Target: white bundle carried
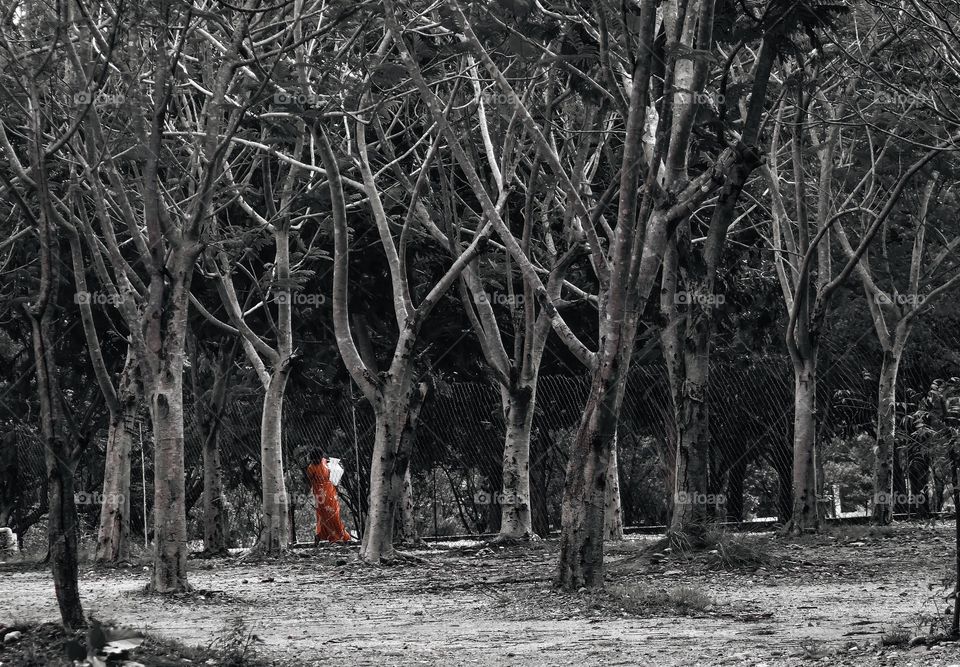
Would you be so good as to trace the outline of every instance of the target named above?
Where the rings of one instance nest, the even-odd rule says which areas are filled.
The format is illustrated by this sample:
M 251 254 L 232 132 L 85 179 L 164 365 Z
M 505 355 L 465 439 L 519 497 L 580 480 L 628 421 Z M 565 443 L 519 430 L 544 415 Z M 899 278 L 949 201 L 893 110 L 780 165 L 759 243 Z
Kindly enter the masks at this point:
M 340 458 L 328 458 L 328 467 L 330 474 L 330 480 L 333 485 L 337 487 L 343 475 L 344 469 L 340 463 Z
M 2 527 L 0 530 L 0 555 L 11 555 L 16 553 L 19 551 L 18 544 L 18 536 L 8 527 Z

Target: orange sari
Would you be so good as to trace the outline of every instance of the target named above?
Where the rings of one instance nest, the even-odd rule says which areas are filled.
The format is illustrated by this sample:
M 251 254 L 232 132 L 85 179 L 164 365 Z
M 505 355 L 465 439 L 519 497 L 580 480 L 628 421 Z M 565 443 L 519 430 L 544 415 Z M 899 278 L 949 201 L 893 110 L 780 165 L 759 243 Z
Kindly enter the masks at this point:
M 351 537 L 340 517 L 340 510 L 336 488 L 330 480 L 330 474 L 326 459 L 320 462 L 309 465 L 306 472 L 316 499 L 316 533 L 317 539 L 332 542 L 350 541 Z

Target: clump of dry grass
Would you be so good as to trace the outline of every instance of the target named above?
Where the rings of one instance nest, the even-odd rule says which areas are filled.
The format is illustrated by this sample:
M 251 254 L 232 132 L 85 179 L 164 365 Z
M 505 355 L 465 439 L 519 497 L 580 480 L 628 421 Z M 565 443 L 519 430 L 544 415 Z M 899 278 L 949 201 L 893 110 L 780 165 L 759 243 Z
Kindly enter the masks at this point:
M 769 538 L 746 534 L 732 533 L 728 531 L 718 530 L 708 533 L 707 540 L 707 563 L 715 569 L 722 569 L 729 570 L 733 569 L 754 568 L 768 565 L 770 561 L 769 550 Z
M 770 541 L 768 537 L 739 533 L 712 526 L 707 526 L 693 534 L 681 533 L 672 533 L 645 549 L 646 554 L 668 554 L 672 557 L 689 561 L 701 559 L 709 568 L 727 570 L 756 568 L 769 564 L 770 560 L 769 553 Z
M 895 647 L 908 645 L 911 638 L 911 633 L 908 629 L 901 627 L 892 627 L 883 633 L 880 640 L 881 646 L 891 646 Z

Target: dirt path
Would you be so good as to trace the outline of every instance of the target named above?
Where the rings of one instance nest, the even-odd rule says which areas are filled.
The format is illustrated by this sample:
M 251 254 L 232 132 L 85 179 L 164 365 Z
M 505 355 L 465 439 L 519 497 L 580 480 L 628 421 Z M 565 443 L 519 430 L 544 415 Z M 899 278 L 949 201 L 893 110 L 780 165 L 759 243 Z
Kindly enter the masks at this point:
M 942 582 L 953 554 L 948 530 L 908 526 L 877 538 L 858 534 L 818 539 L 799 546 L 774 540 L 768 545 L 772 558 L 765 568 L 718 572 L 670 558 L 655 564 L 637 554 L 650 540 L 632 540 L 609 550 L 608 580 L 619 590 L 635 597 L 682 587 L 707 594 L 713 602 L 689 615 L 634 605 L 621 597 L 559 594 L 548 581 L 556 558 L 556 543 L 544 542 L 525 547 L 491 548 L 480 545 L 412 552 L 424 562 L 375 569 L 356 562 L 353 552 L 343 549 L 300 550 L 281 562 L 191 561 L 190 583 L 211 593 L 164 600 L 139 593 L 149 577 L 144 569 L 82 571 L 82 592 L 87 610 L 100 618 L 113 619 L 191 644 L 208 644 L 232 617 L 240 617 L 263 640 L 258 652 L 281 665 L 633 665 L 750 664 L 960 665 L 960 649 L 954 645 L 878 649 L 879 637 L 895 625 L 916 631 L 922 614 L 943 616 Z M 0 621 L 56 620 L 51 581 L 45 571 L 0 564 Z

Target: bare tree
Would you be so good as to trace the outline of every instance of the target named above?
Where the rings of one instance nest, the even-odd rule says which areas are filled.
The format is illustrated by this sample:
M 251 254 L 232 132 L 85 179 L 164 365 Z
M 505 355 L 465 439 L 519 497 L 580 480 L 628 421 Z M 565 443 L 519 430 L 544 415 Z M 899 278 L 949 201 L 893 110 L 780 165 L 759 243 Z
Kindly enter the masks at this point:
M 942 231 L 935 228 L 939 248 L 929 248 L 927 232 L 932 226 L 929 220 L 941 196 L 943 187 L 940 174 L 934 171 L 929 176 L 919 198 L 906 284 L 903 292 L 893 285 L 884 290 L 876 264 L 871 264 L 866 253 L 858 261 L 855 269 L 867 297 L 872 320 L 883 354 L 879 378 L 874 477 L 873 522 L 879 525 L 891 523 L 894 506 L 894 459 L 896 452 L 896 393 L 898 373 L 905 348 L 918 317 L 951 291 L 960 280 L 953 254 L 960 242 L 960 236 L 944 237 Z M 855 251 L 842 225 L 838 223 L 835 228 L 841 247 L 848 258 L 854 257 Z M 890 283 L 895 276 L 888 274 L 892 263 L 887 253 L 887 244 L 882 244 L 881 266 L 887 267 L 888 278 L 882 282 Z
M 371 474 L 369 508 L 360 556 L 367 562 L 378 563 L 393 557 L 393 528 L 413 438 L 407 437 L 426 392 L 423 383 L 416 382 L 414 351 L 426 319 L 442 296 L 451 288 L 463 270 L 481 251 L 492 230 L 491 224 L 486 223 L 473 230 L 471 242 L 452 262 L 446 271 L 415 307 L 413 302 L 409 277 L 405 268 L 405 237 L 402 229 L 399 249 L 390 226 L 368 156 L 364 122 L 356 124 L 356 157 L 363 180 L 362 188 L 370 207 L 389 265 L 395 320 L 398 332 L 396 344 L 387 370 L 377 374 L 369 369 L 358 350 L 350 325 L 348 295 L 349 232 L 342 178 L 338 162 L 326 133 L 321 134 L 319 146 L 328 178 L 334 227 L 334 263 L 333 314 L 337 344 L 348 371 L 374 409 L 376 426 Z M 423 165 L 414 190 L 409 194 L 404 230 L 411 222 L 429 166 Z
M 658 173 L 667 156 L 664 144 L 647 159 L 643 150 L 643 137 L 648 118 L 657 13 L 656 2 L 644 2 L 635 32 L 620 34 L 633 63 L 626 90 L 620 89 L 626 132 L 619 160 L 619 199 L 616 223 L 603 228 L 606 238 L 602 244 L 594 220 L 568 170 L 563 166 L 542 129 L 477 36 L 469 19 L 456 2 L 449 2 L 457 23 L 457 37 L 467 45 L 513 108 L 570 201 L 599 283 L 600 344 L 596 353 L 579 344 L 580 353 L 594 370 L 591 390 L 568 466 L 562 513 L 561 554 L 557 583 L 567 588 L 602 585 L 602 550 L 607 478 L 611 449 L 634 341 L 644 307 L 658 273 L 667 242 L 677 225 L 730 177 L 729 191 L 736 192 L 756 161 L 756 152 L 742 144 L 723 150 L 711 167 L 687 182 L 677 183 L 669 197 L 663 195 Z M 564 338 L 576 338 L 561 317 L 530 260 L 502 218 L 456 134 L 443 115 L 443 107 L 404 43 L 395 3 L 385 2 L 388 29 L 396 36 L 400 56 L 472 189 L 505 247 L 549 315 L 556 331 Z M 779 27 L 764 39 L 758 59 L 751 106 L 745 127 L 759 126 L 767 79 L 782 36 Z M 606 6 L 595 6 L 601 22 L 608 18 Z M 689 147 L 678 141 L 669 150 L 685 152 Z M 672 114 L 659 119 L 670 128 Z M 712 11 L 712 2 L 696 11 Z M 644 168 L 647 178 L 640 188 Z
M 779 174 L 779 126 L 783 119 L 785 103 L 781 104 L 770 150 L 769 166 L 765 171 L 772 203 L 773 240 L 777 272 L 789 315 L 786 332 L 787 346 L 793 363 L 795 383 L 793 490 L 793 508 L 786 530 L 796 533 L 819 528 L 816 473 L 816 444 L 817 366 L 820 341 L 833 295 L 860 263 L 872 241 L 894 211 L 911 180 L 936 157 L 953 146 L 958 135 L 937 141 L 933 149 L 925 150 L 903 170 L 895 182 L 884 188 L 876 178 L 877 166 L 883 162 L 898 133 L 887 131 L 885 140 L 871 158 L 871 164 L 838 204 L 835 200 L 836 155 L 840 138 L 840 122 L 857 90 L 858 78 L 854 76 L 848 79 L 837 104 L 831 104 L 824 94 L 808 94 L 799 89 L 791 123 L 791 157 L 794 185 L 793 209 L 796 216 L 796 234 L 792 230 Z M 866 220 L 856 248 L 846 240 L 847 259 L 840 271 L 833 273 L 830 250 L 830 232 L 845 216 L 862 213 Z M 809 195 L 803 155 L 809 140 L 817 143 L 818 170 L 814 220 L 810 221 L 806 203 Z M 807 119 L 814 105 L 819 105 L 822 131 L 810 130 Z M 884 42 L 874 47 L 874 54 L 883 46 Z
M 500 390 L 505 428 L 501 488 L 497 499 L 501 513 L 498 540 L 529 539 L 533 534 L 530 489 L 530 446 L 540 365 L 551 328 L 550 311 L 538 305 L 532 286 L 524 280 L 518 290 L 514 283 L 513 264 L 509 254 L 498 245 L 487 265 L 476 259 L 463 272 L 459 282 L 460 298 L 487 364 Z M 563 279 L 581 253 L 579 247 L 561 253 L 550 229 L 549 218 L 557 213 L 564 196 L 556 187 L 541 187 L 540 156 L 534 154 L 527 181 L 523 183 L 523 230 L 519 241 L 525 253 L 551 269 L 541 269 L 553 302 L 561 309 L 579 300 L 596 301 Z M 519 163 L 527 158 L 514 133 L 519 116 L 511 110 L 505 117 L 496 115 L 497 104 L 486 104 L 480 76 L 472 59 L 464 56 L 464 65 L 470 72 L 484 162 L 496 189 L 498 213 L 504 216 Z M 462 251 L 454 231 L 463 223 L 458 211 L 458 196 L 443 178 L 441 192 L 442 207 L 446 223 L 436 219 L 424 205 L 417 208 L 418 217 L 432 237 L 456 253 Z M 575 171 L 585 176 L 593 146 L 591 141 L 568 142 L 577 148 Z M 571 128 L 571 134 L 578 129 L 592 136 L 596 113 L 591 107 L 580 124 Z M 545 97 L 545 116 L 554 118 L 549 85 Z M 496 314 L 505 308 L 509 325 L 503 325 Z M 575 355 L 584 348 L 577 341 L 570 348 Z M 513 336 L 511 350 L 504 343 L 504 335 Z M 565 302 L 561 297 L 565 287 L 573 300 Z M 484 213 L 467 209 L 471 216 L 482 217 Z M 537 77 L 549 82 L 546 69 Z M 530 96 L 534 87 L 531 80 L 526 96 Z M 572 216 L 567 211 L 565 229 Z M 440 136 L 431 151 L 440 146 Z M 407 178 L 398 170 L 401 181 Z M 539 238 L 538 252 L 533 249 Z M 592 160 L 593 169 L 600 162 Z
M 290 537 L 287 522 L 287 494 L 285 486 L 282 450 L 282 422 L 284 393 L 294 355 L 292 320 L 290 246 L 290 213 L 282 214 L 275 225 L 264 218 L 245 202 L 238 190 L 237 196 L 245 211 L 269 232 L 274 241 L 275 257 L 271 272 L 271 288 L 263 294 L 256 308 L 267 315 L 276 340 L 273 346 L 252 330 L 246 322 L 231 276 L 231 265 L 225 253 L 221 252 L 216 260 L 221 295 L 232 322 L 239 332 L 246 356 L 262 384 L 265 391 L 261 422 L 261 471 L 263 526 L 256 549 L 264 553 L 274 553 L 287 547 Z M 278 210 L 289 211 L 295 172 L 292 168 Z M 269 314 L 271 300 L 276 302 L 277 316 L 275 322 Z
M 134 350 L 128 345 L 120 378 L 115 385 L 107 368 L 95 319 L 90 291 L 86 278 L 80 234 L 75 225 L 64 221 L 62 225 L 69 237 L 76 301 L 79 309 L 87 348 L 98 386 L 103 395 L 109 414 L 101 508 L 95 558 L 100 564 L 114 564 L 127 561 L 129 557 L 130 482 L 130 459 L 133 437 L 133 429 L 139 410 L 142 391 Z M 93 242 L 93 231 L 82 203 L 78 208 L 82 228 L 88 243 Z M 96 252 L 94 264 L 96 276 L 105 283 L 111 280 L 100 255 Z
M 151 586 L 157 593 L 186 590 L 186 525 L 183 458 L 184 435 L 183 374 L 191 281 L 203 247 L 203 235 L 211 217 L 225 153 L 246 107 L 227 99 L 238 82 L 241 49 L 259 1 L 251 0 L 216 25 L 200 31 L 198 24 L 182 21 L 188 8 L 164 7 L 161 28 L 132 33 L 123 58 L 115 57 L 111 48 L 93 51 L 89 44 L 113 45 L 113 35 L 104 34 L 94 22 L 79 17 L 77 27 L 91 37 L 80 54 L 67 42 L 66 49 L 76 80 L 87 101 L 83 106 L 84 133 L 75 153 L 82 168 L 99 231 L 88 250 L 92 255 L 104 255 L 112 280 L 102 282 L 126 323 L 147 399 L 154 431 L 154 565 Z M 121 114 L 96 104 L 110 60 L 121 64 L 119 80 L 111 84 L 131 103 L 146 111 L 146 124 L 134 124 L 134 141 L 126 147 L 127 156 L 139 162 L 137 170 L 122 169 L 109 147 L 124 140 Z M 191 70 L 179 66 L 185 44 L 206 50 L 214 42 L 207 55 L 211 64 L 201 74 L 199 105 L 189 113 L 176 114 L 194 102 L 179 96 L 178 77 L 192 82 Z M 125 256 L 114 227 L 118 221 L 131 240 L 145 274 L 142 278 Z M 152 96 L 148 96 L 130 64 L 147 52 Z M 171 142 L 168 122 L 172 120 L 182 128 Z M 99 64 L 95 76 L 90 76 L 87 61 Z
M 914 225 L 896 224 L 911 229 L 913 242 L 905 271 L 890 251 L 887 239 L 898 215 L 893 215 L 882 225 L 879 261 L 871 264 L 868 252 L 858 261 L 855 270 L 868 300 L 872 322 L 883 354 L 879 379 L 874 478 L 873 522 L 880 525 L 890 523 L 894 509 L 894 463 L 896 456 L 896 388 L 901 359 L 917 319 L 956 286 L 958 276 L 954 252 L 960 240 L 936 214 L 943 199 L 953 200 L 952 187 L 934 165 L 924 170 L 927 184 L 917 189 Z M 900 9 L 908 18 L 890 40 L 899 47 L 890 57 L 902 74 L 893 81 L 882 73 L 887 69 L 871 68 L 868 73 L 879 92 L 865 105 L 855 105 L 859 121 L 876 130 L 879 111 L 901 114 L 901 141 L 908 145 L 937 132 L 940 127 L 956 127 L 960 120 L 956 107 L 944 99 L 944 92 L 954 89 L 960 75 L 960 20 L 953 6 L 940 0 L 921 2 L 913 0 Z M 841 222 L 837 221 L 837 236 L 846 258 L 855 253 Z M 870 3 L 874 11 L 888 22 L 893 9 L 882 3 Z M 912 206 L 914 199 L 905 194 L 906 206 Z M 950 162 L 939 161 L 950 170 Z M 934 217 L 940 224 L 930 222 Z
M 237 351 L 237 338 L 215 340 L 211 346 L 202 345 L 195 332 L 187 341 L 193 345 L 189 351 L 193 363 L 190 374 L 193 402 L 201 445 L 203 474 L 203 487 L 202 494 L 204 554 L 208 556 L 227 555 L 229 544 L 226 503 L 223 489 L 223 471 L 220 442 L 227 401 L 230 395 L 230 381 Z M 204 356 L 212 379 L 209 389 L 203 391 L 200 379 Z
M 0 26 L 0 39 L 4 48 L 3 68 L 16 90 L 4 89 L 8 98 L 17 100 L 16 111 L 0 120 L 0 153 L 5 159 L 0 178 L 19 215 L 26 219 L 38 240 L 37 291 L 20 304 L 29 321 L 45 464 L 48 553 L 58 606 L 64 627 L 70 630 L 86 625 L 79 592 L 78 577 L 79 524 L 75 500 L 75 475 L 80 456 L 90 435 L 89 426 L 94 410 L 88 407 L 83 432 L 70 424 L 79 422 L 62 388 L 56 350 L 62 336 L 59 298 L 63 276 L 59 231 L 61 227 L 77 232 L 69 223 L 71 202 L 62 188 L 55 187 L 50 172 L 51 159 L 75 131 L 75 127 L 62 122 L 62 107 L 55 92 L 40 83 L 54 75 L 56 56 L 64 46 L 55 37 L 67 22 L 66 12 L 49 13 L 46 8 L 29 5 L 16 24 Z M 16 124 L 17 147 L 9 137 L 7 123 Z

